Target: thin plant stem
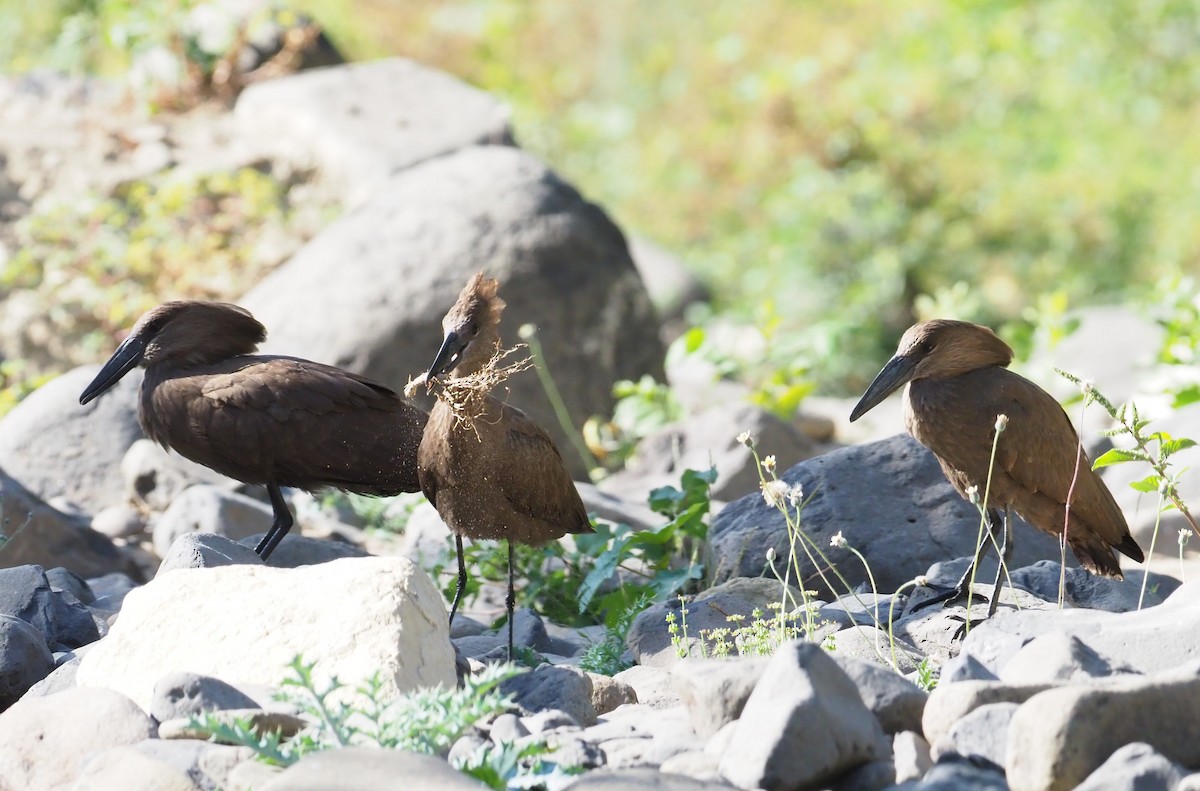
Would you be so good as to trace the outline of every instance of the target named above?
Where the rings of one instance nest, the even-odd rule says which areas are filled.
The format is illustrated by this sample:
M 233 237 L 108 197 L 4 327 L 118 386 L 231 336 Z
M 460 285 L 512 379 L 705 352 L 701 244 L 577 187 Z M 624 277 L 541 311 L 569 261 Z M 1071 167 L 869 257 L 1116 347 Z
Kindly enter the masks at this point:
M 580 433 L 573 424 L 565 403 L 549 371 L 547 362 L 537 334 L 537 328 L 530 324 L 520 327 L 520 335 L 526 343 L 535 362 L 534 369 L 555 413 L 557 420 L 586 467 L 590 477 L 594 477 L 600 468 L 596 459 L 584 443 Z
M 1068 491 L 1064 511 L 1064 527 L 1060 540 L 1060 573 L 1058 597 L 1058 605 L 1060 610 L 1065 608 L 1066 558 L 1066 551 L 1069 527 L 1071 505 L 1075 488 L 1077 484 L 1080 464 L 1084 456 L 1082 436 L 1082 428 L 1084 424 L 1087 406 L 1091 399 L 1093 390 L 1089 385 L 1084 386 L 1084 396 L 1080 414 L 1080 432 L 1077 436 L 1077 454 L 1072 478 Z
M 1148 558 L 1152 557 L 1159 532 L 1165 497 L 1162 491 L 1159 491 L 1158 504 L 1155 522 L 1149 549 L 1145 556 Z M 1143 570 L 1143 578 L 1140 588 L 1137 608 L 1138 612 L 1142 609 L 1148 581 L 1148 569 Z M 1182 571 L 1182 544 L 1180 547 L 1181 569 Z

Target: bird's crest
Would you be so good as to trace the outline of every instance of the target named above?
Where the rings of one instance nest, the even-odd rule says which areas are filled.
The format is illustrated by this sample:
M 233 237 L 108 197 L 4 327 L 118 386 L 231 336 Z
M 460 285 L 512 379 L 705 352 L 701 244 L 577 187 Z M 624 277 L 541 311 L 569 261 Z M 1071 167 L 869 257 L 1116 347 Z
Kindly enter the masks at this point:
M 497 279 L 487 277 L 482 271 L 472 277 L 460 294 L 455 304 L 447 314 L 443 323 L 444 327 L 455 327 L 466 326 L 476 321 L 480 326 L 495 326 L 499 324 L 501 316 L 506 304 L 498 295 L 499 284 Z

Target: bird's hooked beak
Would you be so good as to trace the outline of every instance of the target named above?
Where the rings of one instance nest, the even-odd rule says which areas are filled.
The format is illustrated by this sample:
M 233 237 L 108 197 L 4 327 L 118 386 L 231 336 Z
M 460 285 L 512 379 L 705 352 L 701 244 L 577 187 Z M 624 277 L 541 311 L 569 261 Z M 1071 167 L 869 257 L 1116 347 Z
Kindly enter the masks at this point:
M 444 341 L 426 375 L 426 379 L 430 380 L 452 369 L 460 360 L 462 351 L 466 348 L 467 343 L 463 341 L 457 332 L 451 331 L 446 334 Z
M 853 422 L 880 403 L 896 390 L 911 381 L 916 371 L 918 359 L 914 357 L 894 356 L 875 377 L 851 413 L 849 421 Z
M 82 393 L 79 400 L 81 405 L 86 404 L 106 391 L 114 385 L 127 373 L 138 365 L 143 359 L 146 343 L 142 337 L 134 335 L 127 338 L 117 349 Z

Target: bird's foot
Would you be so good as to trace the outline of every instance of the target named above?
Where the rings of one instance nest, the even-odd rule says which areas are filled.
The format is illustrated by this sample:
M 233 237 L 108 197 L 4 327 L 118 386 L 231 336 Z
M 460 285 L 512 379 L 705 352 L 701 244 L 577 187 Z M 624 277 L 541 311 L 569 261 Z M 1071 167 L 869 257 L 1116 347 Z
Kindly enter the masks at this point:
M 910 607 L 908 613 L 914 613 L 937 604 L 949 605 L 965 600 L 968 607 L 978 599 L 983 602 L 989 601 L 988 597 L 975 591 L 968 591 L 968 585 L 959 585 L 949 587 L 929 584 L 924 587 L 929 590 L 938 591 L 934 595 Z
M 972 628 L 977 628 L 990 618 L 991 612 L 989 615 L 982 618 L 978 618 L 972 619 L 969 615 L 962 617 L 955 615 L 949 617 L 953 620 L 961 622 L 959 628 L 958 626 L 951 638 L 951 642 L 961 642 L 966 636 Z

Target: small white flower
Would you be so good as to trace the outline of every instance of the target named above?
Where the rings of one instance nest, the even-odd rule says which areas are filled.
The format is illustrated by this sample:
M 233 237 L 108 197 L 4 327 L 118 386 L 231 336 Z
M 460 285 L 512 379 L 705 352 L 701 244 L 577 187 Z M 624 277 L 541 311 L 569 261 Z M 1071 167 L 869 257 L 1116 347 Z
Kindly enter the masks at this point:
M 848 541 L 844 538 L 842 531 L 839 531 L 831 537 L 830 542 L 831 547 L 838 548 L 844 548 L 849 545 Z
M 762 460 L 762 465 L 765 470 L 769 472 L 774 470 L 776 466 L 776 459 L 774 455 L 768 455 Z
M 1091 395 L 1094 390 L 1094 383 L 1091 379 L 1085 378 L 1079 381 L 1079 386 L 1083 395 L 1084 395 L 1085 399 Z
M 761 484 L 761 489 L 764 500 L 769 506 L 776 508 L 782 507 L 786 501 L 788 496 L 789 488 L 788 484 L 781 480 L 775 479 Z
M 1190 529 L 1184 528 L 1178 529 L 1178 542 L 1181 547 L 1185 546 L 1191 537 L 1191 533 Z
M 929 583 L 929 578 L 925 575 L 918 575 L 914 580 L 916 586 L 921 587 L 928 587 Z
M 518 330 L 518 335 L 523 339 L 527 340 L 536 335 L 537 331 L 537 327 L 531 323 L 521 324 Z
M 973 485 L 968 487 L 966 492 L 969 500 L 973 505 L 979 505 L 979 497 L 978 486 Z
M 737 443 L 747 446 L 753 445 L 751 439 L 749 432 L 743 430 L 737 437 Z
M 766 553 L 766 558 L 769 562 L 773 563 L 777 556 L 776 550 L 772 547 L 769 547 Z
M 1004 431 L 1008 422 L 1008 417 L 1004 414 L 998 414 L 995 425 L 995 430 L 999 433 Z
M 803 490 L 801 484 L 797 483 L 789 488 L 787 496 L 790 504 L 794 507 L 799 505 L 803 499 Z

